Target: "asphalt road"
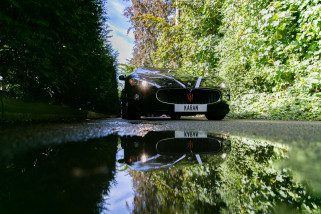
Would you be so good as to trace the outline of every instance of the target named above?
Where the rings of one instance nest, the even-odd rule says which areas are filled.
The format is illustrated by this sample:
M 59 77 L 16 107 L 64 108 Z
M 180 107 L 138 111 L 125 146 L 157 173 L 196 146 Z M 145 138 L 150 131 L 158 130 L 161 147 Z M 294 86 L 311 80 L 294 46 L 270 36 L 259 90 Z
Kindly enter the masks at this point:
M 169 130 L 182 131 L 186 130 L 195 131 L 203 131 L 213 133 L 220 133 L 232 135 L 252 137 L 285 143 L 298 142 L 321 142 L 321 122 L 284 121 L 250 120 L 235 120 L 229 119 L 221 121 L 208 121 L 204 118 L 190 118 L 186 117 L 181 120 L 173 121 L 166 118 L 147 118 L 140 120 L 129 121 L 120 119 L 121 118 L 98 120 L 90 120 L 79 123 L 67 123 L 41 124 L 17 127 L 3 128 L 0 131 L 0 148 L 6 144 L 22 144 L 26 146 L 30 144 L 34 145 L 39 144 L 46 144 L 82 141 L 89 139 L 103 137 L 111 134 L 128 135 L 144 135 L 149 131 L 156 131 Z

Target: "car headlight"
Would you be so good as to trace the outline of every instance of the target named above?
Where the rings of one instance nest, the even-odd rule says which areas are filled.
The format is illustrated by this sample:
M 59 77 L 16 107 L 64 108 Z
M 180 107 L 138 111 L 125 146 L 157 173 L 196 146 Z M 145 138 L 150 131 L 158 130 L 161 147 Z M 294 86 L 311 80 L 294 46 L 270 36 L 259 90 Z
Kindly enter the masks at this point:
M 148 87 L 148 82 L 144 80 L 141 82 L 141 87 L 144 88 Z
M 132 78 L 133 79 L 129 79 L 129 82 L 130 86 L 135 87 L 133 86 L 138 86 L 142 89 L 144 90 L 148 88 L 150 85 L 150 83 L 148 81 L 144 80 L 139 80 Z
M 135 79 L 129 79 L 129 84 L 132 86 L 136 86 L 138 83 L 139 82 Z
M 145 80 L 139 80 L 132 78 L 133 79 L 129 79 L 129 83 L 132 87 L 133 86 L 139 85 L 144 88 L 148 86 L 148 82 Z
M 147 156 L 146 154 L 142 154 L 141 158 L 141 162 L 144 163 L 146 162 L 148 157 Z
M 148 82 L 144 80 L 143 80 L 140 85 L 142 89 L 146 89 L 148 86 Z

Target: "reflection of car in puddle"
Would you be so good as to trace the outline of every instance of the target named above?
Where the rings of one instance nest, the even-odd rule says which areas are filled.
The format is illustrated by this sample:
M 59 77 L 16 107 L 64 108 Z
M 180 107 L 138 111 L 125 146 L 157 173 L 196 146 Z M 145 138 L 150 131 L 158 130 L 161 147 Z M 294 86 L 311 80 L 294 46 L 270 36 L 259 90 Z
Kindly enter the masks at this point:
M 230 142 L 222 136 L 220 136 L 203 132 L 179 131 L 169 131 L 155 132 L 154 131 L 147 133 L 144 137 L 132 136 L 125 136 L 121 138 L 121 144 L 124 151 L 124 159 L 118 162 L 124 162 L 132 169 L 139 171 L 146 171 L 164 168 L 168 168 L 175 165 L 182 164 L 202 164 L 210 161 L 221 162 L 225 159 L 227 154 L 230 150 Z

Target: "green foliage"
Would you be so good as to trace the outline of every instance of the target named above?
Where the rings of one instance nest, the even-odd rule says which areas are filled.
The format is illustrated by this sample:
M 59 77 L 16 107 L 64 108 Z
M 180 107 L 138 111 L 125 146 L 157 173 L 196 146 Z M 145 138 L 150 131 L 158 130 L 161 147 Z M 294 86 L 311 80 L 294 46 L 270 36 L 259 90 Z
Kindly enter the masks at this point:
M 166 21 L 168 14 L 171 10 L 171 1 L 157 0 L 149 1 L 151 0 L 131 0 L 132 5 L 125 10 L 125 16 L 128 17 L 132 25 L 133 32 L 135 37 L 133 54 L 133 58 L 131 60 L 131 64 L 136 67 L 145 66 L 150 67 L 154 67 L 153 62 L 152 56 L 155 51 L 157 47 L 156 45 L 159 33 L 158 23 L 166 24 Z
M 321 102 L 319 92 L 321 83 L 320 58 L 320 25 L 320 3 L 316 1 L 293 1 L 289 0 L 269 1 L 247 1 L 237 4 L 232 0 L 227 0 L 223 7 L 224 17 L 220 31 L 224 36 L 217 47 L 217 53 L 221 54 L 218 69 L 221 75 L 227 77 L 234 95 L 234 116 L 245 115 L 252 117 L 287 119 L 315 119 L 320 120 L 320 107 Z
M 104 112 L 117 112 L 118 105 L 115 60 L 114 52 L 104 39 L 108 37 L 108 32 L 102 28 L 106 18 L 102 10 L 102 4 L 101 0 L 79 1 L 75 0 L 59 1 L 29 0 L 24 1 L 10 0 L 5 0 L 1 2 L 0 17 L 1 28 L 0 43 L 0 52 L 1 68 L 0 73 L 3 77 L 9 91 L 13 92 L 18 96 L 30 100 L 38 100 L 60 104 L 65 104 L 73 107 Z
M 125 75 L 129 74 L 133 72 L 135 68 L 134 66 L 127 64 L 119 64 L 119 65 L 118 67 L 121 72 L 120 73 Z
M 284 91 L 277 92 L 271 93 L 262 93 L 242 94 L 235 96 L 231 103 L 232 110 L 234 111 L 228 116 L 238 118 L 250 118 L 271 119 L 294 120 L 321 120 L 321 105 L 320 98 L 303 93 L 299 91 L 289 90 Z
M 320 172 L 321 170 L 321 165 L 317 164 L 321 156 L 321 146 L 320 142 L 312 142 L 308 143 L 304 142 L 292 142 L 288 144 L 291 145 L 291 151 L 288 156 L 289 160 L 281 165 L 282 167 L 291 168 L 293 172 L 294 177 L 301 183 L 305 183 L 309 184 L 310 189 L 309 190 L 317 197 L 321 200 L 320 196 L 321 190 L 321 182 L 320 184 L 321 176 Z
M 253 212 L 267 212 L 274 209 L 281 204 L 289 204 L 289 210 L 296 210 L 307 211 L 311 209 L 317 208 L 316 203 L 320 203 L 315 198 L 311 198 L 304 187 L 294 180 L 290 169 L 280 169 L 276 167 L 278 161 L 287 158 L 288 149 L 280 145 L 274 145 L 268 142 L 264 142 L 250 139 L 234 138 L 231 154 L 226 161 L 220 166 L 220 173 L 222 180 L 218 187 L 218 191 L 223 199 L 227 202 L 230 211 L 237 212 L 243 211 L 248 213 Z
M 160 25 L 161 33 L 157 41 L 158 48 L 154 56 L 155 64 L 159 67 L 174 67 L 178 68 L 178 72 L 195 76 L 200 75 L 204 76 L 215 75 L 215 69 L 217 62 L 217 56 L 213 53 L 221 35 L 217 34 L 220 23 L 221 16 L 220 9 L 222 4 L 221 1 L 199 0 L 194 1 L 177 1 L 176 7 L 179 11 L 179 15 L 176 13 L 176 23 L 169 22 L 167 25 Z

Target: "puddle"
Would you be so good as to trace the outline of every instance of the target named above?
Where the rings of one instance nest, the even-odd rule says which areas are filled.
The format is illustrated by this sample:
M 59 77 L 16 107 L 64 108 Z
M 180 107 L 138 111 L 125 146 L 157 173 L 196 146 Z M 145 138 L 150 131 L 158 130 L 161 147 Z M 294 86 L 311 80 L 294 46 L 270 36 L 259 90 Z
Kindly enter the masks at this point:
M 48 145 L 44 144 L 26 149 L 12 148 L 0 151 L 0 213 L 108 213 L 176 213 L 187 212 L 210 213 L 227 212 L 234 213 L 247 212 L 278 213 L 311 212 L 321 213 L 321 169 L 320 165 L 321 155 L 321 142 L 309 143 L 280 143 L 250 138 L 202 132 L 176 131 L 151 131 L 143 136 L 119 136 L 113 135 L 103 138 L 79 142 Z

